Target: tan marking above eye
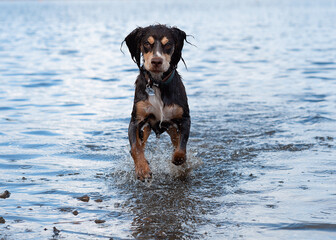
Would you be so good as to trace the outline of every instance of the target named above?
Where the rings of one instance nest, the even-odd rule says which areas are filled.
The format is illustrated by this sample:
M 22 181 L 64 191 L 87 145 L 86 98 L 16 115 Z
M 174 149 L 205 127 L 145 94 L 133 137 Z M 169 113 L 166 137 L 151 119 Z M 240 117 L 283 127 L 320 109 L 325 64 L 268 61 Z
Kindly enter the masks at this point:
M 153 37 L 151 35 L 147 40 L 150 44 L 154 44 L 155 41 Z
M 168 38 L 164 36 L 161 40 L 162 45 L 166 45 L 168 42 L 169 41 Z

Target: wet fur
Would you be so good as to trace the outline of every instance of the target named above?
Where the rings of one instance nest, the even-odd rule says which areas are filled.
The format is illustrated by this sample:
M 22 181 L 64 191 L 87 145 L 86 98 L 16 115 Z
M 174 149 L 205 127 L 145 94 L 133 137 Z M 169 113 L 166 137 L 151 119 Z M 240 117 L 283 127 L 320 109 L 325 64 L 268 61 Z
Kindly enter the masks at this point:
M 171 138 L 174 148 L 174 152 L 172 156 L 172 162 L 176 165 L 182 165 L 186 160 L 186 149 L 190 128 L 190 121 L 189 108 L 185 88 L 179 74 L 176 69 L 178 63 L 182 57 L 182 50 L 186 35 L 183 31 L 175 27 L 168 27 L 164 25 L 154 25 L 144 28 L 138 27 L 129 34 L 125 39 L 126 44 L 129 49 L 132 58 L 137 65 L 140 71 L 135 83 L 135 92 L 133 109 L 129 126 L 128 134 L 131 147 L 131 152 L 135 165 L 136 176 L 141 180 L 151 178 L 151 172 L 147 161 L 144 155 L 144 150 L 147 139 L 152 129 L 158 135 L 167 131 Z M 147 58 L 149 59 L 161 57 L 164 65 L 164 61 L 169 61 L 169 67 L 167 71 L 163 72 L 150 72 L 155 68 L 151 62 L 146 62 L 145 54 L 153 54 L 152 58 Z M 151 78 L 155 80 L 157 85 L 156 87 L 152 86 L 155 91 L 155 95 L 150 97 L 146 91 Z M 168 75 L 174 71 L 173 78 L 167 83 L 163 82 L 164 77 Z M 141 56 L 143 56 L 144 64 L 141 68 Z M 159 49 L 160 54 L 156 54 L 153 49 Z M 148 43 L 153 48 L 151 53 Z M 164 44 L 170 44 L 168 47 Z M 162 114 L 166 115 L 163 118 Z

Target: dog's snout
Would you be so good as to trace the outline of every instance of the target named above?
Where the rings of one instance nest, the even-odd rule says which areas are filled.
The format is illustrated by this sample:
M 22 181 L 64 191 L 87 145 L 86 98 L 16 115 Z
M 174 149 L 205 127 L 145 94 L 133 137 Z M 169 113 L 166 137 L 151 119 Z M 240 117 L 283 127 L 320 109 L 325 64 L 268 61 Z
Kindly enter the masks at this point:
M 153 59 L 152 57 L 151 64 L 156 67 L 160 67 L 162 65 L 163 61 L 163 59 L 159 57 L 154 57 Z

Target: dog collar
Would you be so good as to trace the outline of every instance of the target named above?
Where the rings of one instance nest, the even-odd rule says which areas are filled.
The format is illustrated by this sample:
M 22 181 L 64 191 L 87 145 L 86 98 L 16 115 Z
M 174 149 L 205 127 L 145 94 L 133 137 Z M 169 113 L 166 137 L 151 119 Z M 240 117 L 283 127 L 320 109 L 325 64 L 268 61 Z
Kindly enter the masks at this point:
M 149 71 L 147 71 L 142 65 L 141 69 L 140 69 L 145 78 L 147 82 L 147 87 L 151 87 L 150 88 L 153 86 L 158 87 L 162 84 L 165 85 L 170 83 L 174 77 L 175 76 L 176 68 L 173 68 L 171 72 L 165 77 L 161 80 L 159 81 L 154 79 L 151 75 Z
M 163 82 L 165 84 L 169 84 L 171 82 L 175 75 L 175 69 L 176 71 L 175 67 L 166 77 L 161 80 L 161 82 Z

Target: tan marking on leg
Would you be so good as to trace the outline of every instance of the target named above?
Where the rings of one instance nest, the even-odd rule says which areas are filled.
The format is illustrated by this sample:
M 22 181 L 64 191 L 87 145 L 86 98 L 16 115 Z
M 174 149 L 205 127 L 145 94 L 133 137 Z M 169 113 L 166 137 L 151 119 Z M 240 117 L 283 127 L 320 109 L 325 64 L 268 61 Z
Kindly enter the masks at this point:
M 145 148 L 145 145 L 149 136 L 150 136 L 151 130 L 150 126 L 148 124 L 147 126 L 143 128 L 143 142 L 142 142 Z
M 153 37 L 154 36 L 149 36 L 147 40 L 150 44 L 154 44 L 155 40 Z
M 161 40 L 162 45 L 166 45 L 168 42 L 169 41 L 168 38 L 164 36 Z
M 173 108 L 173 114 L 172 118 L 174 119 L 178 118 L 178 119 L 182 118 L 183 114 L 183 108 L 175 104 Z
M 150 134 L 151 130 L 150 126 L 146 126 L 143 130 L 143 140 L 142 142 L 139 136 L 139 132 L 137 128 L 136 132 L 137 130 L 136 137 L 136 143 L 133 144 L 131 148 L 131 154 L 134 161 L 135 167 L 135 171 L 138 178 L 143 181 L 143 180 L 151 178 L 151 171 L 148 162 L 145 157 L 144 155 L 144 151 L 146 143 L 147 140 Z
M 179 119 L 181 119 L 183 115 L 183 108 L 176 104 L 172 104 L 172 105 L 167 106 L 163 109 L 163 113 L 165 117 L 166 120 Z
M 172 125 L 167 131 L 167 132 L 170 136 L 172 143 L 174 147 L 174 152 L 172 158 L 172 163 L 176 165 L 180 165 L 184 163 L 186 160 L 186 153 L 183 149 L 182 151 L 179 146 L 180 146 L 181 135 L 177 129 L 177 128 L 174 127 Z
M 168 128 L 167 132 L 170 136 L 171 140 L 175 150 L 178 149 L 180 142 L 180 134 L 177 129 L 176 127 L 172 126 Z
M 150 104 L 148 101 L 141 101 L 137 102 L 135 106 L 136 108 L 136 118 L 139 122 L 142 121 L 150 114 L 149 109 L 151 105 Z

